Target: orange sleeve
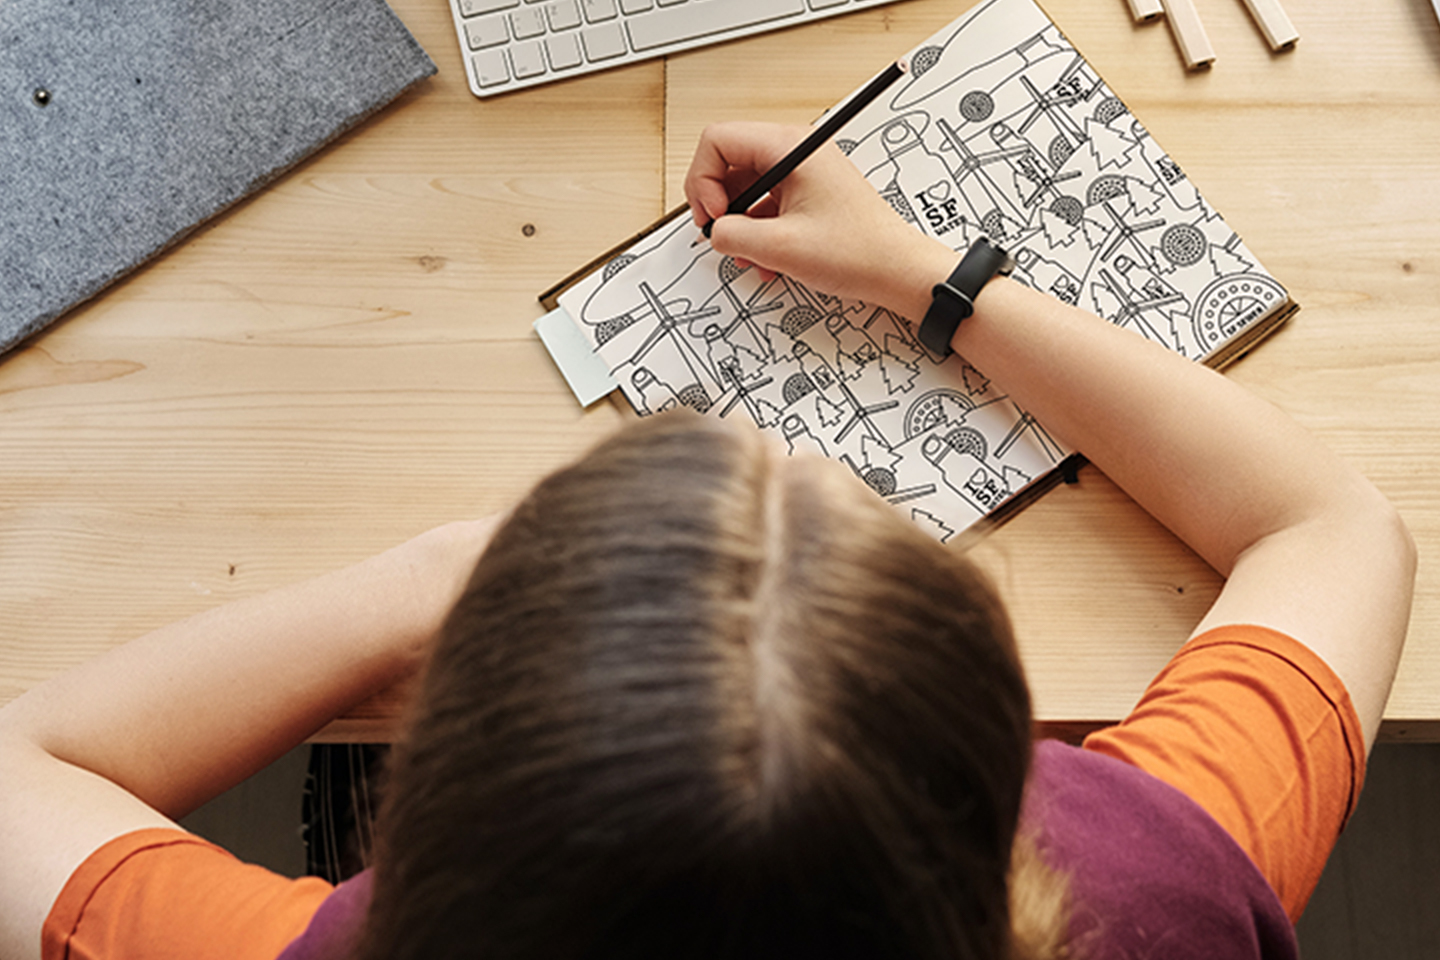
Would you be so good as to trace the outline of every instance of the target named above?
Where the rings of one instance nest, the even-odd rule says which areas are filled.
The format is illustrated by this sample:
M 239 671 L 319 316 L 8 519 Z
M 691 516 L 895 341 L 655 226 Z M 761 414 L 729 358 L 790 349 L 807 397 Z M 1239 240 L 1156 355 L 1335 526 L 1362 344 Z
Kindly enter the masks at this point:
M 1131 763 L 1188 795 L 1209 812 L 1251 857 L 1277 893 L 1293 922 L 1303 912 L 1331 851 L 1358 798 L 1365 771 L 1365 748 L 1359 720 L 1343 683 L 1317 654 L 1288 636 L 1266 628 L 1236 625 L 1217 628 L 1189 641 L 1154 680 L 1133 712 L 1119 725 L 1096 732 L 1084 741 L 1085 748 Z
M 289 879 L 258 866 L 246 864 L 215 845 L 177 829 L 146 829 L 123 835 L 97 849 L 70 877 L 47 917 L 42 930 L 42 960 L 173 960 L 274 960 L 291 940 L 300 935 L 333 887 L 319 878 Z

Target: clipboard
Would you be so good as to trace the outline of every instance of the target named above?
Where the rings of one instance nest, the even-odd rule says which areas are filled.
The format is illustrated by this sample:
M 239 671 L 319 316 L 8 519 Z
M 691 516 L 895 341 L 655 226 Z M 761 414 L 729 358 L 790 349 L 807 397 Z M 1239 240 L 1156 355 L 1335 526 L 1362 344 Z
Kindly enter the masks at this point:
M 901 217 L 960 252 L 981 234 L 1007 247 L 1018 262 L 1011 278 L 1080 306 L 1207 365 L 1222 369 L 1256 346 L 1297 313 L 1298 306 L 1033 0 L 986 0 L 906 55 L 913 74 L 857 116 L 836 141 Z M 1081 462 L 961 357 L 935 358 L 918 345 L 911 322 L 872 305 L 840 300 L 783 277 L 765 283 L 694 240 L 698 233 L 682 206 L 541 293 L 542 302 L 581 334 L 561 363 L 601 366 L 630 409 L 642 416 L 683 404 L 708 415 L 747 417 L 797 452 L 808 448 L 845 464 L 873 490 L 945 542 L 991 528 L 1076 471 Z

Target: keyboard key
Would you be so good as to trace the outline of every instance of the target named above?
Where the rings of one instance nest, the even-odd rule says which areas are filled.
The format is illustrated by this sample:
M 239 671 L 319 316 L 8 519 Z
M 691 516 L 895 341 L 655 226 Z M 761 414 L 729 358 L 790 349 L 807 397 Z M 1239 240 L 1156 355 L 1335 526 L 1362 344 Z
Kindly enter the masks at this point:
M 509 38 L 504 16 L 497 15 L 468 22 L 464 25 L 468 45 L 472 50 L 484 48 L 508 41 Z
M 628 48 L 620 24 L 616 23 L 598 26 L 581 33 L 587 59 L 592 62 L 613 58 L 625 54 Z
M 549 37 L 544 41 L 552 69 L 560 70 L 578 66 L 583 62 L 580 44 L 579 35 L 572 32 Z
M 539 8 L 526 8 L 510 13 L 511 28 L 517 40 L 527 39 L 542 35 L 546 30 L 543 12 Z
M 673 6 L 685 2 L 685 0 L 656 0 L 661 7 Z
M 520 6 L 520 0 L 458 0 L 462 16 L 471 17 L 495 12 Z
M 487 87 L 502 85 L 509 82 L 510 78 L 503 53 L 499 50 L 485 50 L 470 57 L 480 86 Z
M 517 79 L 525 79 L 540 75 L 546 71 L 545 59 L 540 42 L 515 43 L 510 50 L 512 65 Z
M 694 0 L 682 7 L 657 9 L 647 16 L 627 21 L 631 44 L 637 52 L 732 29 L 795 16 L 805 12 L 805 0 Z
M 547 8 L 551 31 L 559 31 L 579 26 L 582 21 L 580 12 L 576 0 L 560 0 Z
M 845 4 L 849 0 L 809 0 L 811 10 L 821 10 Z
M 584 9 L 585 18 L 588 23 L 598 23 L 615 18 L 617 14 L 615 0 L 582 0 L 582 5 Z
M 620 5 L 623 12 L 628 15 L 644 12 L 650 10 L 653 5 L 652 0 L 620 0 Z

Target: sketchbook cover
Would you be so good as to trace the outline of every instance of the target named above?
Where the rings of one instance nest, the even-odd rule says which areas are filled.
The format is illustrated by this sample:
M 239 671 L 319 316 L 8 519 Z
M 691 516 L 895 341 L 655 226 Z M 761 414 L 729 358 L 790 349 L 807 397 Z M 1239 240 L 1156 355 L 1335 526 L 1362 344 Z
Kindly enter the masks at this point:
M 105 0 L 0 0 L 0 354 L 184 237 L 196 226 L 253 192 L 435 71 L 431 60 L 382 0 L 150 0 L 138 4 Z
M 908 54 L 911 72 L 848 125 L 836 141 L 902 218 L 960 252 L 983 234 L 1002 244 L 1016 256 L 1014 279 L 1082 307 L 1190 358 L 1219 365 L 1293 312 L 1288 296 L 1033 0 L 987 0 Z M 845 463 L 874 490 L 940 539 L 947 540 L 1030 493 L 1071 453 L 960 355 L 941 360 L 925 352 L 908 321 L 874 305 L 838 299 L 781 276 L 767 283 L 712 250 L 683 211 L 558 295 L 558 300 L 640 415 L 684 405 L 715 417 L 745 417 L 781 438 L 791 451 L 812 450 Z

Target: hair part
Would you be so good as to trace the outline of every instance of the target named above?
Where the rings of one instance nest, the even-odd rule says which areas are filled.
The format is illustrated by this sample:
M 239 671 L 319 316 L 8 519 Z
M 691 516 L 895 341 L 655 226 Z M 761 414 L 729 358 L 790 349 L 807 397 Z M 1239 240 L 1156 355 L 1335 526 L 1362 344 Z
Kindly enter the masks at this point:
M 663 415 L 642 420 L 539 484 L 498 531 L 440 636 L 394 762 L 380 823 L 375 893 L 360 956 L 564 960 L 786 958 L 945 960 L 1030 956 L 1029 937 L 1011 936 L 1011 887 L 1032 882 L 1011 871 L 1011 851 L 1029 759 L 1030 705 L 1007 620 L 993 592 L 970 564 L 913 528 L 833 462 L 784 456 L 759 434 L 693 416 Z

